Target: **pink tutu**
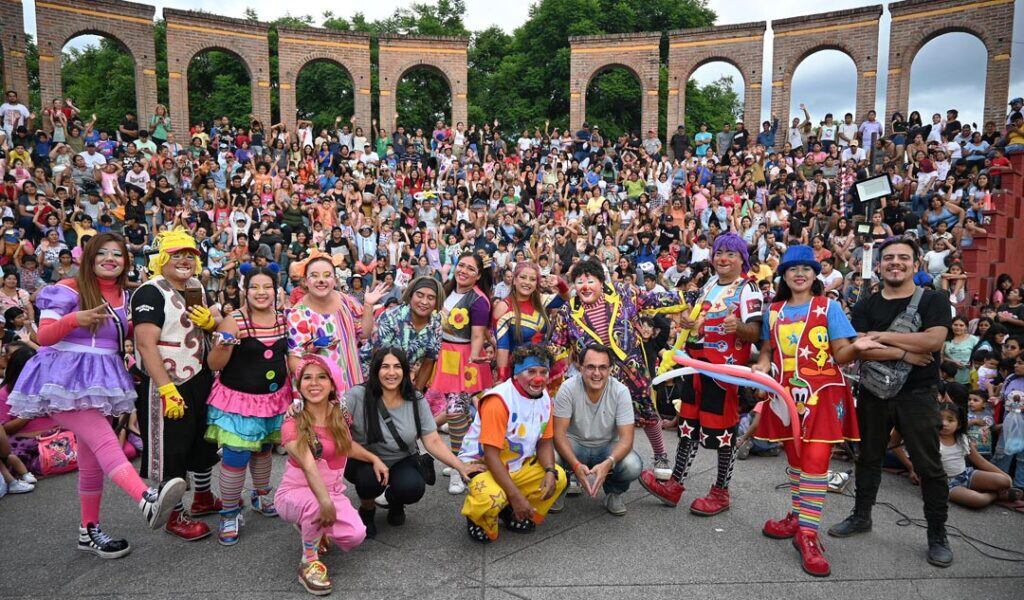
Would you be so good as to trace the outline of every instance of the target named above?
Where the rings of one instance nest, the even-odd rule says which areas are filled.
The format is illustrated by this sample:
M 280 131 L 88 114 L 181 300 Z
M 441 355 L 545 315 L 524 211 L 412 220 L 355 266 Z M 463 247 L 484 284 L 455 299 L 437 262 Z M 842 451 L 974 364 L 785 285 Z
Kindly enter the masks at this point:
M 291 386 L 285 386 L 276 392 L 265 394 L 250 394 L 234 390 L 222 384 L 218 378 L 214 384 L 207 404 L 224 412 L 247 417 L 271 417 L 281 415 L 286 411 L 292 400 Z

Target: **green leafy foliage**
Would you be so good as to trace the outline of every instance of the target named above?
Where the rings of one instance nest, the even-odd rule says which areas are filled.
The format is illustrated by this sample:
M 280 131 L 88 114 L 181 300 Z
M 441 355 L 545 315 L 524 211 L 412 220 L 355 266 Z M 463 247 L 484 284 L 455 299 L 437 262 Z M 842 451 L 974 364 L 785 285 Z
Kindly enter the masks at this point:
M 126 112 L 136 112 L 134 65 L 132 57 L 115 42 L 103 38 L 98 45 L 91 45 L 81 49 L 71 48 L 62 54 L 62 84 L 65 97 L 70 97 L 86 114 L 93 113 L 97 116 L 96 127 L 108 131 L 117 129 Z M 48 106 L 52 98 L 43 99 Z
M 238 56 L 222 50 L 209 50 L 194 57 L 188 67 L 187 72 L 189 92 L 189 107 L 190 117 L 193 122 L 203 120 L 208 124 L 213 119 L 228 116 L 232 123 L 247 123 L 252 110 L 250 76 L 244 63 Z
M 312 121 L 316 130 L 333 126 L 334 118 L 340 115 L 346 122 L 354 111 L 354 94 L 352 78 L 344 68 L 333 62 L 320 60 L 309 63 L 299 72 L 296 88 L 296 95 L 298 118 Z M 369 124 L 359 124 L 364 127 Z
M 694 79 L 687 81 L 685 123 L 687 133 L 691 136 L 698 132 L 700 123 L 707 123 L 711 132 L 718 132 L 726 122 L 734 122 L 742 111 L 742 103 L 739 97 L 732 88 L 733 80 L 727 76 L 701 87 Z

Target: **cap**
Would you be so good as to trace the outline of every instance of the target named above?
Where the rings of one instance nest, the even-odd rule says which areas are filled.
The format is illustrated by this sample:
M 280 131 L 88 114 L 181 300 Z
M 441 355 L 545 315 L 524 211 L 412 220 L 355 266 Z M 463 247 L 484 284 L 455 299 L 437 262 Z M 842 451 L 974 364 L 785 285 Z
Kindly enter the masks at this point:
M 1024 104 L 1024 98 L 1020 97 L 1014 97 L 1009 103 L 1010 105 L 1017 104 Z

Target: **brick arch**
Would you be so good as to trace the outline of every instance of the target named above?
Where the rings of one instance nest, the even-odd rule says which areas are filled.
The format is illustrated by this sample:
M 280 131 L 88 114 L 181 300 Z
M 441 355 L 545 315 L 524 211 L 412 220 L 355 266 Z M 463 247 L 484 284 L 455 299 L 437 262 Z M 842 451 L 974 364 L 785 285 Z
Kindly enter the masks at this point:
M 766 29 L 766 22 L 758 22 L 670 31 L 668 35 L 669 41 L 668 83 L 668 106 L 666 140 L 671 138 L 678 125 L 683 124 L 685 119 L 686 84 L 692 75 L 700 66 L 717 61 L 729 63 L 738 69 L 744 82 L 743 117 L 750 131 L 758 130 L 757 122 L 760 118 L 761 76 L 763 53 L 763 36 Z
M 379 126 L 392 130 L 396 120 L 397 86 L 403 75 L 415 67 L 429 67 L 438 70 L 448 83 L 452 98 L 452 123 L 466 122 L 468 118 L 467 84 L 468 72 L 467 54 L 469 39 L 465 37 L 449 36 L 414 36 L 380 35 L 379 40 L 378 67 L 379 71 Z
M 299 74 L 306 65 L 315 61 L 327 61 L 342 67 L 352 79 L 354 98 L 354 115 L 358 126 L 369 136 L 371 127 L 370 40 L 367 33 L 333 31 L 328 29 L 278 27 L 279 86 L 281 120 L 293 129 L 297 110 L 296 85 Z
M 266 125 L 270 123 L 270 77 L 268 33 L 268 26 L 262 23 L 195 12 L 164 8 L 163 12 L 167 27 L 169 94 L 173 124 L 177 131 L 186 132 L 191 124 L 189 117 L 187 70 L 192 59 L 200 53 L 210 50 L 220 50 L 236 55 L 246 67 L 250 76 L 253 117 Z
M 65 43 L 80 35 L 96 34 L 117 41 L 131 56 L 134 63 L 136 110 L 140 123 L 147 123 L 157 104 L 157 90 L 153 17 L 155 9 L 151 6 L 115 0 L 94 0 L 86 4 L 75 0 L 48 0 L 36 3 L 37 36 L 39 51 L 39 70 L 41 102 L 44 108 L 49 106 L 52 99 L 63 96 L 61 71 L 61 54 Z
M 882 11 L 881 5 L 784 19 L 772 22 L 774 37 L 774 50 L 772 80 L 772 113 L 778 116 L 780 124 L 776 140 L 779 148 L 784 143 L 792 115 L 789 114 L 793 73 L 803 59 L 820 50 L 835 49 L 849 55 L 853 61 L 857 71 L 856 102 L 856 120 L 861 121 L 869 110 L 875 110 L 875 91 L 879 22 Z
M 570 128 L 573 132 L 581 127 L 586 115 L 586 92 L 592 78 L 604 70 L 615 67 L 624 67 L 637 77 L 641 88 L 641 136 L 645 135 L 648 130 L 657 130 L 661 33 L 637 33 L 570 37 L 571 56 L 570 61 Z
M 909 112 L 910 72 L 914 57 L 925 44 L 942 34 L 954 32 L 966 32 L 976 37 L 986 46 L 987 54 L 984 112 L 984 121 L 993 120 L 1000 125 L 1005 115 L 1009 91 L 1009 76 L 1014 6 L 1013 0 L 908 0 L 889 4 L 889 11 L 892 16 L 887 87 L 887 113 L 899 110 L 905 114 Z

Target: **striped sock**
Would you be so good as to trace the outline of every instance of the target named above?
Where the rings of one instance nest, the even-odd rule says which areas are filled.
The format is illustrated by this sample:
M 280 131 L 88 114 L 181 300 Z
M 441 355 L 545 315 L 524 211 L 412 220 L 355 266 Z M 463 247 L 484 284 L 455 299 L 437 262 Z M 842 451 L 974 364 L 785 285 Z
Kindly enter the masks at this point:
M 452 453 L 457 455 L 461 449 L 463 440 L 471 425 L 471 421 L 467 414 L 457 414 L 452 416 L 448 423 L 449 427 L 449 442 Z
M 303 548 L 303 553 L 302 562 L 307 564 L 318 560 L 318 552 L 319 540 L 307 541 L 303 540 L 302 544 Z
M 699 444 L 687 438 L 680 438 L 677 450 L 673 472 L 671 478 L 682 484 L 687 476 L 691 465 L 697 454 L 699 449 Z
M 269 491 L 272 466 L 271 453 L 269 450 L 265 452 L 253 453 L 249 465 L 253 488 L 259 491 Z
M 659 422 L 655 422 L 644 426 L 645 433 L 648 438 L 652 448 L 653 453 L 655 457 L 667 457 L 667 453 L 665 447 L 663 431 Z
M 192 472 L 193 491 L 197 493 L 205 492 L 209 492 L 211 487 L 212 473 L 212 469 L 199 472 Z
M 237 510 L 241 504 L 241 496 L 244 485 L 246 475 L 246 471 L 244 467 L 238 468 L 229 466 L 222 463 L 221 467 L 219 483 L 219 489 L 224 511 Z
M 827 491 L 828 474 L 812 475 L 801 473 L 800 478 L 800 494 L 799 525 L 800 529 L 807 529 L 816 532 L 819 527 L 821 515 Z
M 794 515 L 799 516 L 800 512 L 800 500 L 801 496 L 800 491 L 800 485 L 801 473 L 799 469 L 788 467 L 787 472 L 790 484 L 791 498 L 791 513 Z
M 720 446 L 717 451 L 717 474 L 715 486 L 724 489 L 728 488 L 733 472 L 735 461 L 735 449 L 731 446 Z

